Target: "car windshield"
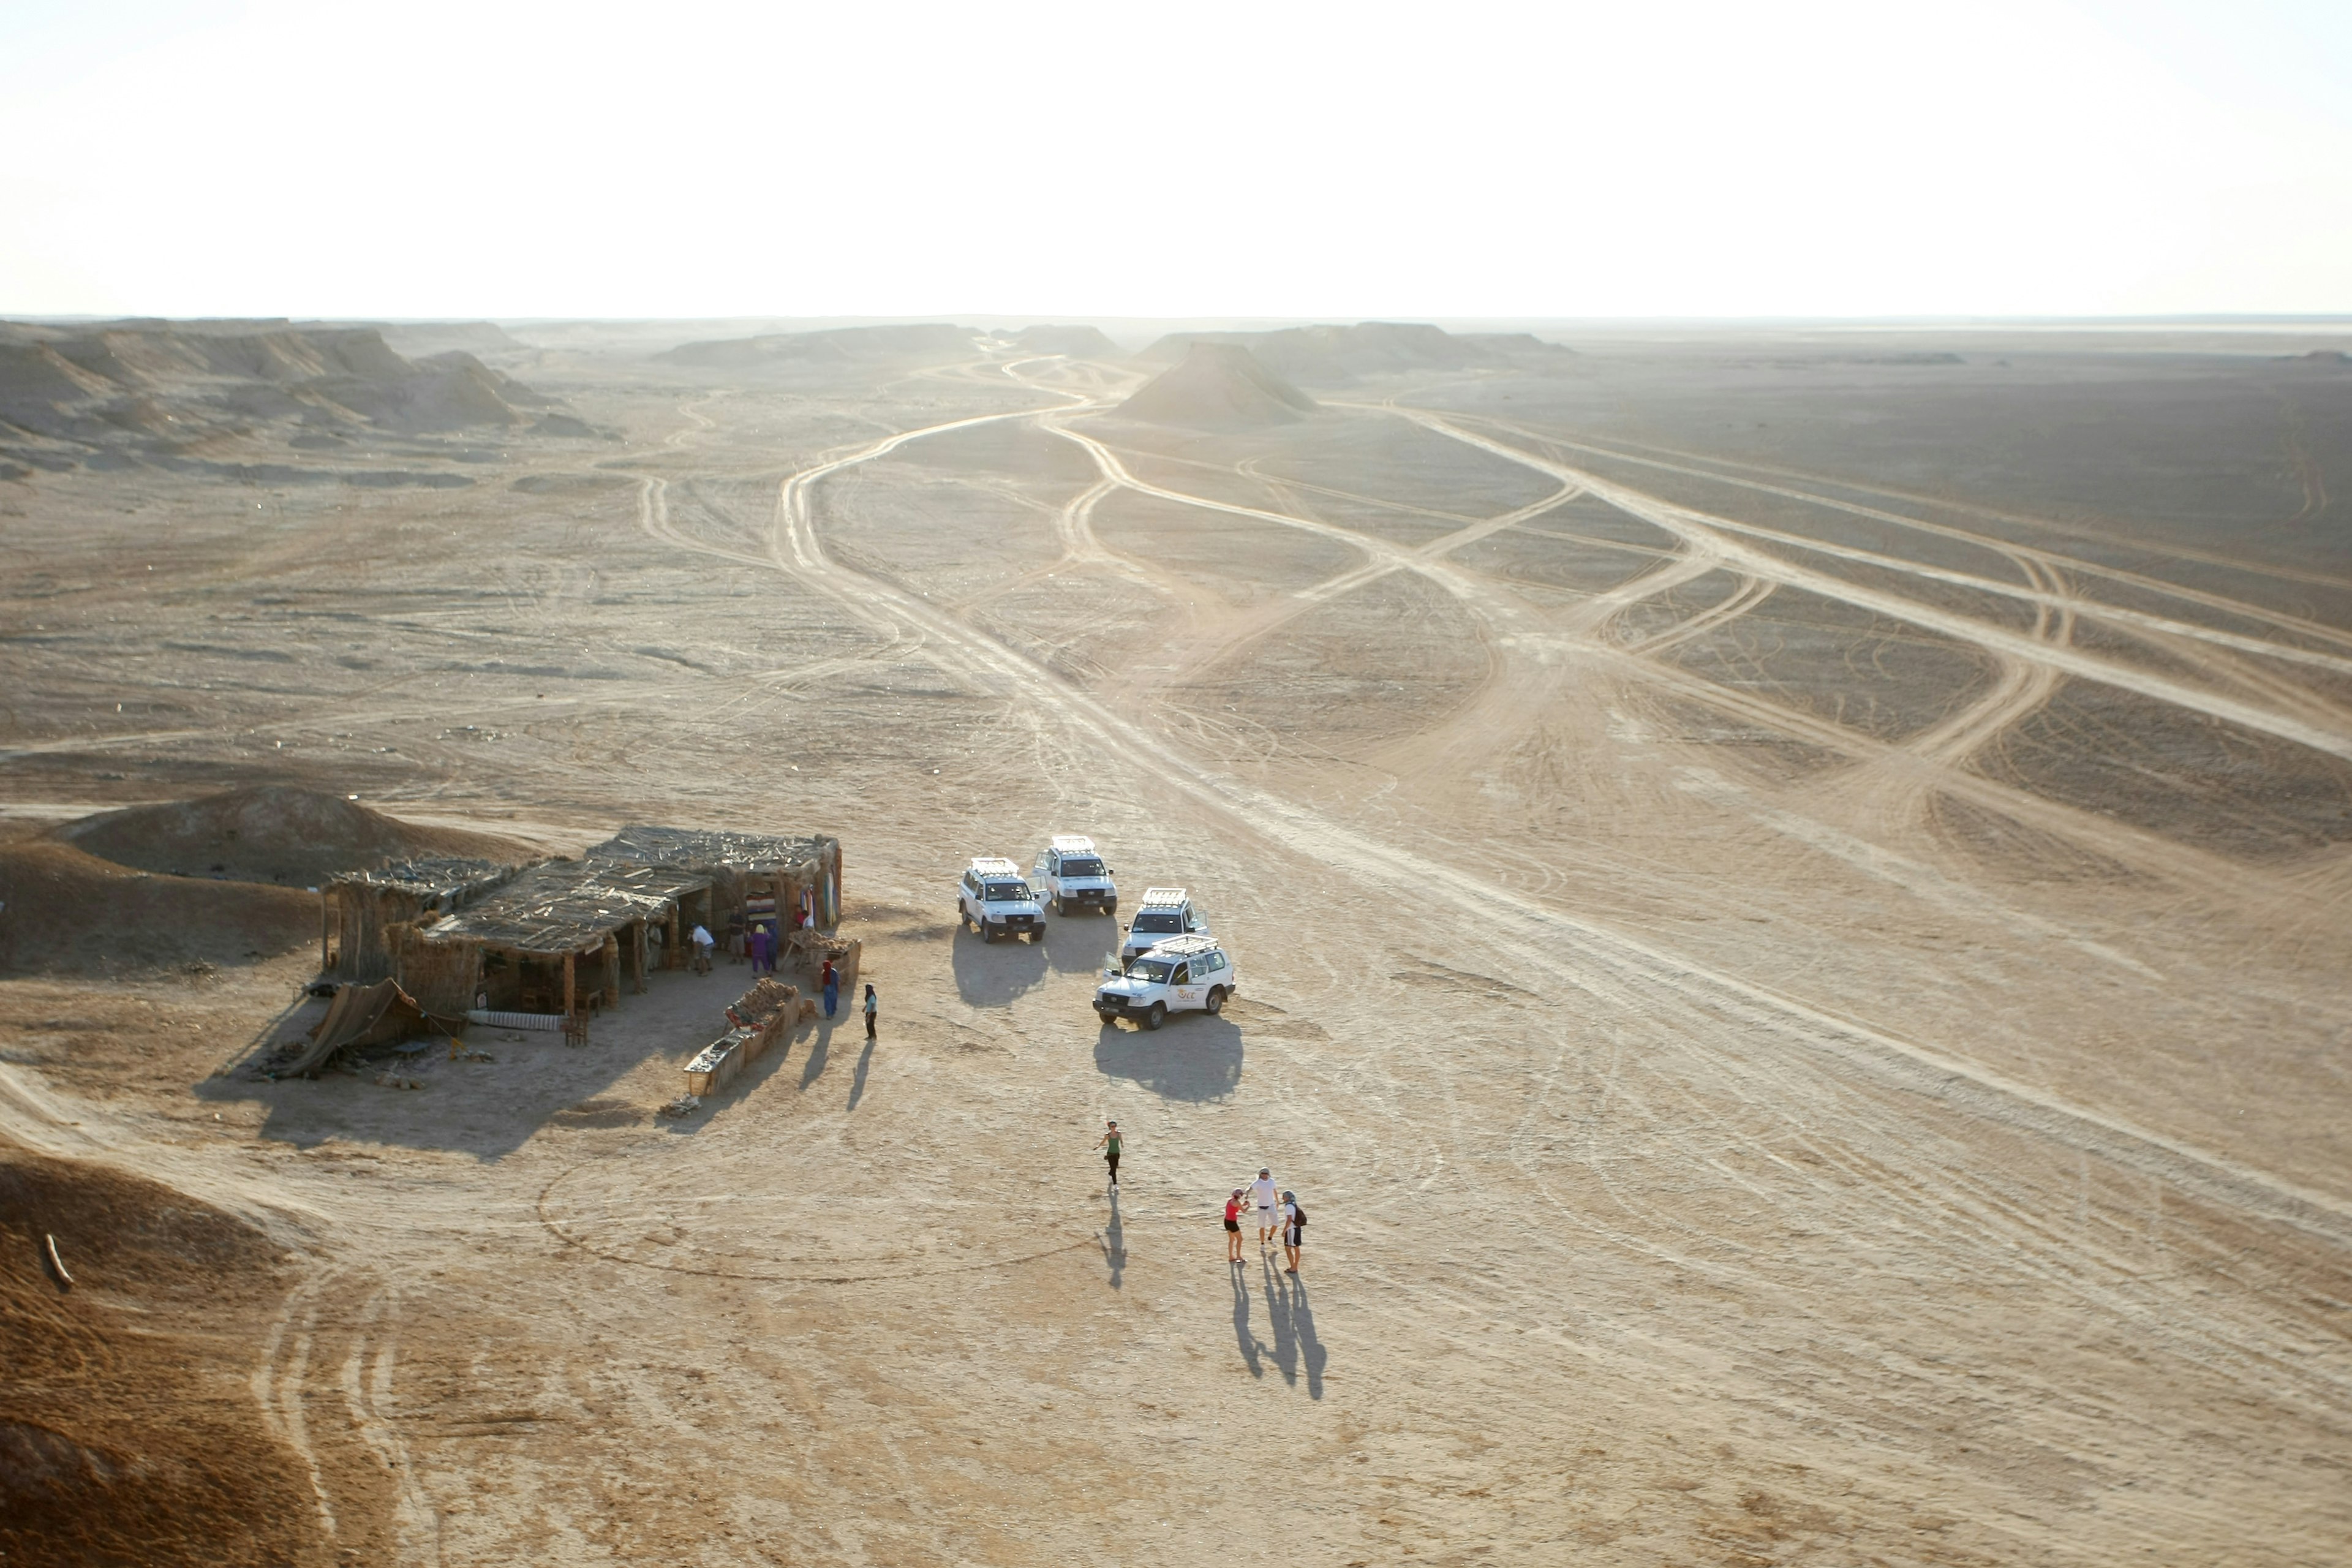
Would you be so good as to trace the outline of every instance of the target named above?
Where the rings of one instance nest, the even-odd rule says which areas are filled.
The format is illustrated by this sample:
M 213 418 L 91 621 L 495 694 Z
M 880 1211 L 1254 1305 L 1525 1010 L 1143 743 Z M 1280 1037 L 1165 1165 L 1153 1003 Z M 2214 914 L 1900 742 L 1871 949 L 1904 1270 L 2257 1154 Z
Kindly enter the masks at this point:
M 1014 881 L 998 881 L 987 883 L 983 900 L 992 902 L 1027 901 L 1033 896 L 1024 883 Z
M 1064 857 L 1060 864 L 1061 874 L 1066 877 L 1099 878 L 1105 874 L 1101 861 L 1097 858 Z
M 1173 910 L 1139 912 L 1134 919 L 1131 930 L 1139 932 L 1155 932 L 1176 933 L 1181 931 L 1180 916 Z
M 1142 979 L 1156 984 L 1165 984 L 1169 979 L 1174 965 L 1165 961 L 1142 956 L 1130 963 L 1126 972 L 1129 976 Z

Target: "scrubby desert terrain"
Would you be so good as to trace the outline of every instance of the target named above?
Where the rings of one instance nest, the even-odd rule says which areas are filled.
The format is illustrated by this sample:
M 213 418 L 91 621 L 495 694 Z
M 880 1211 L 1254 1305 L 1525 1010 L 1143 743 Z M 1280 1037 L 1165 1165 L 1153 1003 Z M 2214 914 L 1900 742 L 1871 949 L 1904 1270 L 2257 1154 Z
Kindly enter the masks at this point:
M 1364 327 L 1116 344 L 1094 328 L 191 327 L 14 327 L 0 346 L 0 900 L 1 1536 L 10 1562 L 1210 1563 L 1254 1553 L 1300 1563 L 2326 1564 L 2352 1534 L 2352 367 L 2327 332 L 1462 332 Z M 401 1092 L 362 1074 L 267 1082 L 252 1068 L 315 1016 L 317 863 L 227 838 L 224 809 L 90 816 L 256 788 L 352 798 L 433 846 L 572 852 L 631 820 L 838 835 L 882 1037 L 821 1025 L 695 1118 L 656 1118 L 745 972 L 658 975 L 575 1049 L 517 1038 Z M 1087 1004 L 1110 922 L 1056 919 L 1045 943 L 984 945 L 953 921 L 962 858 L 1091 832 L 1129 889 L 1189 886 L 1238 959 L 1242 999 L 1152 1035 L 1098 1026 Z M 1262 1163 L 1311 1210 L 1304 1273 L 1223 1263 L 1218 1206 Z M 1119 1202 L 1088 1148 L 1108 1116 L 1129 1134 Z M 77 1278 L 60 1291 L 36 1248 L 50 1234 Z M 359 858 L 384 828 L 314 829 Z

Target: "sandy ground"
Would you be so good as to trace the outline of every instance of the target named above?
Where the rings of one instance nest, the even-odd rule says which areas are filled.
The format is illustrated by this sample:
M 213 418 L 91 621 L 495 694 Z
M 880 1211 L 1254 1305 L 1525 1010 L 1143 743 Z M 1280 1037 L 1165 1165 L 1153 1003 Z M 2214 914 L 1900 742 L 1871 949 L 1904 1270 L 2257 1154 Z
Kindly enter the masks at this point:
M 734 376 L 578 339 L 508 367 L 628 443 L 514 444 L 463 490 L 237 485 L 131 471 L 0 485 L 9 600 L 5 783 L 12 834 L 104 805 L 281 780 L 562 849 L 638 819 L 839 833 L 882 1035 L 820 1025 L 698 1118 L 656 1118 L 745 972 L 660 976 L 577 1049 L 518 1037 L 404 1093 L 359 1076 L 258 1083 L 247 1066 L 302 1023 L 303 953 L 195 974 L 0 980 L 0 1130 L 28 1150 L 134 1172 L 264 1227 L 290 1274 L 248 1336 L 250 1396 L 307 1521 L 285 1552 L 315 1562 L 1209 1563 L 1253 1549 L 1303 1562 L 2332 1563 L 2352 1523 L 2352 377 L 2322 365 L 1966 343 L 1967 363 L 1864 363 L 1750 346 L 1610 344 L 1564 371 L 1362 384 L 1280 429 L 1213 437 L 1108 416 L 1139 371 L 980 344 L 941 362 Z M 1187 884 L 1238 957 L 1243 999 L 1153 1035 L 1097 1027 L 1086 1002 L 1110 923 L 1057 919 L 1045 943 L 983 945 L 953 924 L 952 878 L 968 853 L 1032 854 L 1052 831 L 1092 832 L 1127 886 Z M 1313 1214 L 1299 1277 L 1252 1246 L 1228 1268 L 1217 1208 L 1263 1163 Z M 1088 1147 L 1109 1116 L 1130 1139 L 1116 1203 Z

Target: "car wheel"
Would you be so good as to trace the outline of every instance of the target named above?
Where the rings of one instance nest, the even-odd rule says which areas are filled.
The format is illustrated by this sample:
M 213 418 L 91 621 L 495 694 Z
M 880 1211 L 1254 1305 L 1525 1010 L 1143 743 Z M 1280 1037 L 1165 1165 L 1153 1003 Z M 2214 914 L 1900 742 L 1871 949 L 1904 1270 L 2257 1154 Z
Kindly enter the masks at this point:
M 1046 928 L 1041 923 L 1033 928 L 1032 934 L 1033 944 L 1042 944 L 1046 936 Z
M 984 917 L 979 922 L 979 932 L 984 943 L 992 943 L 995 939 L 993 928 Z
M 1156 1030 L 1161 1026 L 1167 1016 L 1167 1009 L 1164 1003 L 1155 1001 L 1145 1014 L 1141 1021 L 1143 1027 L 1147 1030 Z
M 1112 1011 L 1105 1009 L 1097 1009 L 1097 1015 L 1103 1024 L 1107 1026 L 1115 1025 L 1118 1015 Z
M 1221 1014 L 1225 999 L 1226 993 L 1223 987 L 1212 987 L 1206 998 L 1206 1011 L 1213 1016 Z
M 1113 899 L 1104 903 L 1100 906 L 1102 913 L 1107 917 L 1115 918 L 1118 907 L 1117 900 Z
M 1052 902 L 1052 912 L 1057 917 L 1066 917 L 1068 910 L 1067 900 L 1064 898 L 1057 895 Z

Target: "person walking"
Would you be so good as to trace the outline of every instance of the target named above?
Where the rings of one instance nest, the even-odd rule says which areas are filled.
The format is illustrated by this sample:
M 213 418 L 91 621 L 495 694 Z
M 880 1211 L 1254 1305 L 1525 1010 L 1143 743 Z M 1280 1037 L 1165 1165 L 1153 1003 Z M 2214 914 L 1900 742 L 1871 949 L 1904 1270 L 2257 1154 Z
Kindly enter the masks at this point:
M 1278 1188 L 1271 1177 L 1269 1169 L 1262 1166 L 1256 1181 L 1250 1184 L 1249 1194 L 1254 1208 L 1258 1232 L 1258 1242 L 1262 1248 L 1269 1245 L 1276 1226 L 1276 1206 L 1279 1196 Z
M 1228 1262 L 1237 1264 L 1243 1261 L 1241 1226 L 1239 1217 L 1245 1189 L 1236 1188 L 1232 1191 L 1223 1211 L 1223 1227 L 1228 1237 Z
M 711 973 L 714 939 L 705 925 L 698 923 L 692 930 L 691 941 L 694 951 L 695 972 L 706 975 Z
M 1103 1151 L 1108 1170 L 1108 1190 L 1116 1191 L 1118 1186 L 1118 1168 L 1122 1147 L 1122 1139 L 1116 1120 L 1108 1120 L 1106 1132 L 1094 1147 Z
M 1282 1194 L 1283 1244 L 1286 1260 L 1286 1273 L 1297 1275 L 1303 1237 L 1303 1229 L 1307 1218 L 1304 1210 L 1297 1202 L 1295 1194 L 1286 1190 Z
M 875 987 L 870 984 L 865 986 L 864 998 L 864 1009 L 866 1038 L 870 1040 L 877 1038 L 878 1005 Z
M 821 974 L 823 988 L 824 1016 L 829 1021 L 836 1016 L 839 994 L 839 976 L 829 958 L 824 964 Z

